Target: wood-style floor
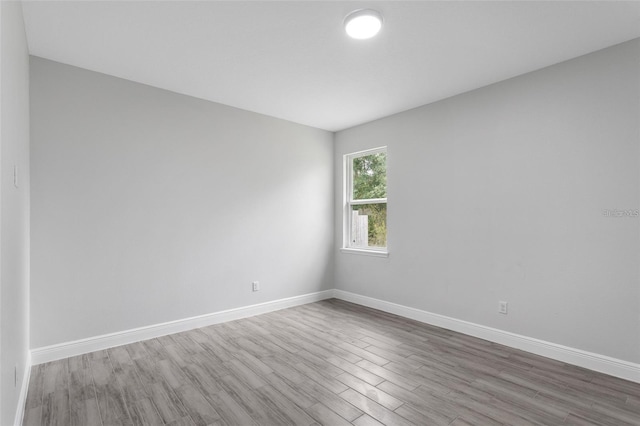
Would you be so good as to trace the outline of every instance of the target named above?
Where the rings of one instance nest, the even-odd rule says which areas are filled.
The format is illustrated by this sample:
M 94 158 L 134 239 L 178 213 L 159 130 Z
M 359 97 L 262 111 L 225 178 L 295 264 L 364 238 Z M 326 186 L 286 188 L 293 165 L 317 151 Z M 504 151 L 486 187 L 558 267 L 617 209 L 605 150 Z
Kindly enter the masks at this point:
M 640 425 L 640 385 L 463 335 L 338 300 L 329 300 L 39 365 L 32 368 L 24 424 L 29 425 L 242 425 L 467 425 Z

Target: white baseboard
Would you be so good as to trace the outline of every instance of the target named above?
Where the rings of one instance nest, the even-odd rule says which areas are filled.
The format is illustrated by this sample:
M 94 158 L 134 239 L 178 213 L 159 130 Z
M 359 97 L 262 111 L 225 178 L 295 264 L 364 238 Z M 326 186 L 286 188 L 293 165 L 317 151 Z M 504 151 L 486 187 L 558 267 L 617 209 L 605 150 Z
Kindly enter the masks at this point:
M 441 315 L 385 301 L 335 289 L 334 297 L 343 300 L 415 320 L 497 343 L 553 359 L 635 382 L 640 383 L 640 364 L 634 363 L 541 340 Z
M 253 316 L 291 307 L 319 301 L 333 297 L 333 290 L 327 290 L 318 292 L 227 310 L 179 320 L 103 335 L 34 349 L 31 350 L 31 360 L 34 365 L 118 346 L 211 325 Z
M 25 372 L 25 377 L 20 397 L 21 405 L 24 409 L 31 366 L 60 359 L 184 331 L 257 315 L 326 299 L 333 297 L 472 336 L 553 359 L 635 382 L 640 383 L 640 364 L 630 362 L 517 334 L 457 319 L 337 289 L 324 291 L 267 302 L 169 322 L 35 349 L 31 351 L 29 365 Z M 21 424 L 22 416 L 23 409 L 16 417 L 16 424 Z
M 31 365 L 32 367 L 31 358 L 31 354 L 27 352 L 27 358 L 25 363 L 22 383 L 17 405 L 14 423 L 15 426 L 22 426 L 23 422 L 24 414 L 30 379 Z

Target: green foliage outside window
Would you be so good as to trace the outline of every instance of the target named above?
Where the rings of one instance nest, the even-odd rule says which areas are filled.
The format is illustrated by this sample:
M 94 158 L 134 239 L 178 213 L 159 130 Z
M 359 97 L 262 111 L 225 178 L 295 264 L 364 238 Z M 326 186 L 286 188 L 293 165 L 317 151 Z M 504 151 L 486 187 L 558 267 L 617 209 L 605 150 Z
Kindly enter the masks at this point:
M 353 179 L 353 199 L 358 200 L 387 198 L 386 152 L 358 157 L 353 159 L 352 167 Z M 354 205 L 352 210 L 358 210 L 360 215 L 368 215 L 368 246 L 377 247 L 386 247 L 387 225 L 386 227 L 387 207 L 387 203 L 373 203 L 364 205 Z
M 353 210 L 357 210 L 360 215 L 368 215 L 368 247 L 386 247 L 387 225 L 386 227 L 387 203 L 380 203 L 378 204 L 356 205 L 353 206 Z
M 386 160 L 386 153 L 378 153 L 370 155 L 354 158 L 352 167 L 353 175 L 353 199 L 358 200 L 367 199 L 386 198 L 387 189 Z

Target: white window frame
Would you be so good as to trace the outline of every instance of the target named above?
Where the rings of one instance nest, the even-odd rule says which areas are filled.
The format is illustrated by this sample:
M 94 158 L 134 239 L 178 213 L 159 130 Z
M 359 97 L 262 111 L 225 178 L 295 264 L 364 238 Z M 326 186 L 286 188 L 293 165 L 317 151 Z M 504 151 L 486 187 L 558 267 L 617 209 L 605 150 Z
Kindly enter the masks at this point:
M 352 224 L 352 206 L 367 204 L 379 204 L 386 203 L 388 208 L 387 198 L 353 200 L 353 160 L 360 157 L 372 155 L 379 153 L 387 153 L 387 146 L 380 147 L 351 153 L 344 155 L 344 163 L 343 217 L 343 246 L 340 251 L 347 253 L 359 254 L 382 257 L 388 257 L 388 239 L 387 242 L 387 247 L 372 247 L 352 246 L 351 236 Z

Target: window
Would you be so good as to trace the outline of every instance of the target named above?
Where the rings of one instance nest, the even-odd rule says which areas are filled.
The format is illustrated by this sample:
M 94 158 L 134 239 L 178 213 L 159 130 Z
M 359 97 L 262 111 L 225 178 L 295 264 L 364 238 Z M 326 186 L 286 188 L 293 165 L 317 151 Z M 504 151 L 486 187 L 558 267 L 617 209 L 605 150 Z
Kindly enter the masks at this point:
M 368 252 L 372 254 L 386 255 L 387 249 L 387 175 L 386 164 L 387 156 L 386 147 L 369 150 L 345 155 L 345 205 L 344 218 L 345 240 L 344 248 L 348 251 Z

